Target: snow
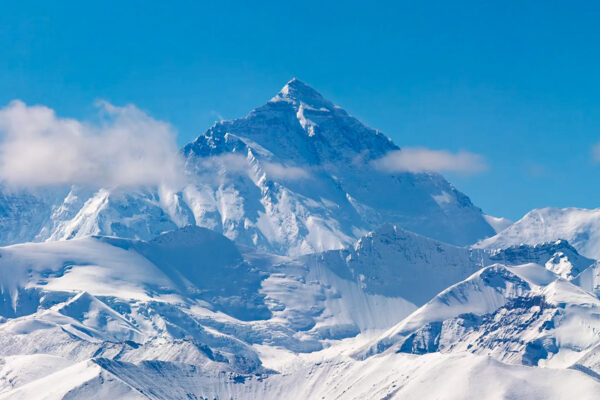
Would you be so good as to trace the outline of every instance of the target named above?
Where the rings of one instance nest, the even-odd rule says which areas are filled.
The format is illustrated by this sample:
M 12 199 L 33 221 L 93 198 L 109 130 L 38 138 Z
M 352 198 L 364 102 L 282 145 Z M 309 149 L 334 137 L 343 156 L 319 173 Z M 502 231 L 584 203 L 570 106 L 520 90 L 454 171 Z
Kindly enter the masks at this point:
M 13 299 L 3 315 L 9 318 L 0 327 L 0 357 L 42 355 L 68 361 L 69 365 L 103 356 L 135 364 L 145 360 L 192 365 L 207 371 L 228 371 L 246 373 L 263 371 L 258 355 L 251 345 L 283 347 L 295 353 L 313 352 L 328 347 L 331 341 L 351 337 L 360 332 L 388 328 L 417 307 L 401 297 L 368 293 L 359 283 L 341 278 L 326 266 L 307 265 L 304 261 L 255 253 L 243 255 L 233 243 L 216 232 L 191 226 L 161 235 L 149 242 L 116 238 L 92 237 L 65 241 L 23 244 L 0 248 L 0 281 L 5 299 Z M 95 366 L 69 372 L 77 377 L 75 387 L 94 385 L 100 374 Z M 59 397 L 62 389 L 56 388 L 55 396 Z M 29 394 L 24 387 L 16 392 Z
M 388 137 L 364 125 L 301 81 L 293 79 L 272 100 L 240 119 L 219 122 L 183 148 L 187 184 L 177 193 L 165 187 L 128 189 L 83 187 L 79 186 L 54 188 L 45 191 L 9 193 L 9 188 L 3 188 L 0 205 L 7 213 L 0 217 L 0 245 L 31 241 L 60 240 L 97 235 L 110 235 L 148 241 L 160 233 L 192 224 L 213 229 L 242 244 L 253 246 L 265 251 L 292 256 L 346 247 L 363 235 L 384 223 L 393 223 L 415 232 L 457 245 L 472 244 L 495 233 L 491 223 L 472 202 L 438 174 L 420 173 L 387 173 L 373 168 L 371 161 L 399 148 Z
M 65 241 L 16 245 L 0 249 L 0 271 L 16 273 L 2 275 L 3 287 L 18 294 L 12 316 L 0 326 L 0 358 L 4 369 L 0 369 L 0 395 L 20 399 L 47 392 L 47 399 L 74 398 L 180 398 L 186 396 L 253 398 L 276 398 L 293 386 L 295 398 L 362 398 L 374 395 L 391 398 L 434 398 L 441 393 L 431 388 L 434 381 L 444 388 L 457 380 L 465 384 L 450 394 L 456 398 L 468 398 L 475 393 L 506 395 L 561 397 L 561 390 L 542 384 L 550 377 L 580 384 L 582 398 L 598 394 L 597 382 L 581 371 L 563 369 L 573 364 L 592 370 L 596 367 L 590 352 L 598 343 L 600 300 L 539 264 L 505 267 L 498 264 L 478 269 L 499 253 L 455 247 L 387 225 L 346 249 L 293 259 L 258 253 L 249 247 L 239 251 L 234 243 L 212 231 L 190 226 L 146 242 L 115 238 L 94 237 Z M 498 328 L 483 331 L 453 330 L 450 322 L 469 313 L 482 315 L 497 314 L 514 301 L 535 292 L 551 304 L 567 304 L 569 312 L 551 333 L 560 349 L 554 357 L 535 359 L 558 370 L 520 366 L 513 354 L 527 354 L 527 343 L 539 340 L 539 321 L 523 329 L 516 340 L 495 351 L 485 335 L 499 336 Z M 427 271 L 410 284 L 427 291 L 427 279 L 454 264 L 461 267 L 444 279 L 465 279 L 418 308 L 410 291 L 381 285 L 387 280 L 398 282 L 420 270 Z M 444 321 L 440 351 L 421 356 L 369 349 L 387 349 L 396 341 L 437 321 Z M 510 253 L 509 259 L 517 262 L 521 257 L 543 261 L 554 256 L 556 248 L 551 246 Z M 482 343 L 466 351 L 466 343 Z M 235 298 L 245 299 L 242 304 L 230 302 Z M 566 243 L 553 244 L 564 250 Z M 234 284 L 228 286 L 220 275 Z
M 578 365 L 591 364 L 587 369 L 592 376 L 597 373 L 598 365 L 585 361 L 596 348 L 600 339 L 600 300 L 591 293 L 560 277 L 540 265 L 533 263 L 509 267 L 498 264 L 484 268 L 465 280 L 445 290 L 381 336 L 357 350 L 353 356 L 360 360 L 376 357 L 380 354 L 392 354 L 396 352 L 422 354 L 436 352 L 458 354 L 465 352 L 490 356 L 504 363 L 543 366 L 553 368 L 567 368 Z
M 595 271 L 597 264 L 570 251 L 566 242 L 494 252 L 455 247 L 389 225 L 369 234 L 347 249 L 293 258 L 270 255 L 237 245 L 215 232 L 191 226 L 158 236 L 152 241 L 94 237 L 55 242 L 23 244 L 0 248 L 0 267 L 3 291 L 12 300 L 6 321 L 0 325 L 1 392 L 14 398 L 26 398 L 39 391 L 48 392 L 49 398 L 92 398 L 103 395 L 120 397 L 180 398 L 185 395 L 245 398 L 276 398 L 293 384 L 297 398 L 320 397 L 361 398 L 373 392 L 388 398 L 435 397 L 431 381 L 459 379 L 439 373 L 442 368 L 459 368 L 467 382 L 477 376 L 495 387 L 503 376 L 500 393 L 517 393 L 522 396 L 552 396 L 540 382 L 550 374 L 582 383 L 583 396 L 597 393 L 596 382 L 583 372 L 564 369 L 572 365 L 594 372 L 593 350 L 598 344 L 600 301 L 589 293 L 543 266 L 560 250 L 570 263 Z M 437 343 L 424 357 L 406 353 L 408 336 Z M 492 345 L 513 325 L 491 324 L 490 319 L 502 321 L 513 318 L 521 319 L 515 338 L 502 346 Z M 549 305 L 542 313 L 515 305 L 541 295 Z M 496 264 L 480 269 L 497 257 L 516 263 L 534 259 L 541 263 L 506 266 Z M 458 398 L 487 389 L 467 383 L 462 391 L 452 393 Z M 548 353 L 531 351 L 540 340 L 549 340 Z M 536 363 L 559 369 L 545 371 L 522 366 Z M 481 315 L 473 327 L 465 323 L 465 315 Z M 450 286 L 434 297 L 435 274 L 440 286 Z M 425 302 L 417 294 L 431 292 L 434 299 Z M 554 328 L 539 331 L 548 321 L 554 321 Z M 164 389 L 173 381 L 178 382 L 176 391 Z M 532 380 L 521 388 L 519 378 Z M 556 317 L 559 307 L 569 311 Z M 441 321 L 441 331 L 430 330 Z M 410 277 L 408 286 L 397 285 Z
M 67 399 L 98 399 L 115 398 L 129 400 L 148 398 L 110 374 L 91 361 L 85 361 L 69 367 L 61 369 L 57 372 L 31 382 L 5 394 L 0 394 L 0 399 L 21 399 L 26 400 L 35 398 L 42 400 Z
M 74 363 L 66 358 L 43 354 L 34 354 L 32 355 L 26 355 L 10 356 L 3 358 L 3 362 L 0 368 L 0 381 L 2 385 L 0 388 L 0 394 L 6 392 L 43 377 L 49 374 L 49 371 L 56 371 L 68 367 Z
M 584 256 L 600 260 L 600 209 L 562 208 L 555 208 L 550 207 L 533 210 L 521 219 L 491 238 L 485 239 L 478 243 L 475 247 L 488 248 L 504 248 L 512 245 L 525 244 L 535 245 L 535 244 L 563 239 L 568 241 L 572 245 Z
M 498 233 L 504 230 L 514 223 L 513 222 L 513 221 L 503 217 L 496 217 L 484 214 L 483 216 L 487 223 L 493 228 L 496 233 Z
M 188 184 L 178 192 L 167 188 L 97 188 L 77 186 L 18 191 L 0 190 L 0 349 L 0 399 L 214 399 L 373 399 L 529 399 L 598 398 L 600 391 L 600 279 L 598 210 L 545 208 L 533 211 L 515 223 L 485 214 L 440 175 L 425 173 L 392 174 L 371 168 L 374 160 L 399 149 L 388 137 L 364 125 L 298 79 L 293 79 L 272 99 L 243 118 L 219 122 L 183 149 Z
M 10 398 L 40 398 L 39 393 L 46 393 L 44 399 L 75 398 L 122 398 L 126 399 L 149 398 L 153 399 L 182 398 L 192 395 L 197 398 L 278 399 L 284 397 L 291 399 L 354 399 L 375 398 L 398 399 L 499 399 L 514 398 L 541 399 L 562 399 L 566 398 L 595 399 L 600 393 L 600 383 L 579 371 L 506 365 L 488 357 L 472 355 L 445 355 L 438 353 L 416 357 L 412 355 L 395 354 L 360 362 L 342 357 L 330 359 L 306 369 L 295 367 L 283 374 L 260 379 L 251 378 L 239 383 L 228 383 L 229 376 L 209 375 L 180 365 L 148 364 L 137 365 L 99 360 L 97 364 L 89 362 L 76 365 L 22 387 L 10 393 Z M 70 388 L 69 396 L 60 397 Z M 100 378 L 105 382 L 99 386 Z
M 2 290 L 13 293 L 19 288 L 28 288 L 43 287 L 49 290 L 72 292 L 86 291 L 101 296 L 113 296 L 127 299 L 148 300 L 144 286 L 166 287 L 170 284 L 165 275 L 146 259 L 135 253 L 124 249 L 114 247 L 96 238 L 85 238 L 68 241 L 60 241 L 47 244 L 28 243 L 6 247 L 0 250 L 0 274 L 2 281 Z

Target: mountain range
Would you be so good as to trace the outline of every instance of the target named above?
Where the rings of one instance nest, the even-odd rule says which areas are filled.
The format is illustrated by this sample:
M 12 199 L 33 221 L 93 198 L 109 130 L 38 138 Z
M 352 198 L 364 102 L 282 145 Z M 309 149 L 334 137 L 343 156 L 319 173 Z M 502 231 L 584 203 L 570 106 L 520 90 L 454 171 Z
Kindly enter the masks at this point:
M 180 187 L 101 188 L 74 186 L 21 189 L 3 186 L 0 201 L 0 399 L 328 399 L 502 399 L 596 399 L 600 394 L 600 210 L 566 209 L 535 209 L 515 223 L 487 215 L 438 173 L 383 170 L 377 160 L 402 149 L 382 133 L 369 128 L 298 79 L 291 80 L 273 98 L 241 119 L 219 122 L 181 149 L 186 184 Z
M 399 148 L 382 133 L 367 127 L 299 80 L 293 78 L 274 98 L 245 117 L 232 121 L 220 121 L 182 150 L 188 184 L 181 188 L 142 189 L 62 187 L 26 192 L 8 188 L 1 195 L 0 243 L 5 245 L 29 241 L 61 240 L 94 235 L 105 235 L 148 240 L 165 231 L 189 225 L 196 225 L 214 230 L 239 243 L 280 255 L 297 255 L 345 247 L 383 223 L 397 224 L 409 230 L 453 244 L 468 245 L 495 233 L 478 208 L 439 174 L 402 172 L 391 173 L 378 169 L 374 161 Z

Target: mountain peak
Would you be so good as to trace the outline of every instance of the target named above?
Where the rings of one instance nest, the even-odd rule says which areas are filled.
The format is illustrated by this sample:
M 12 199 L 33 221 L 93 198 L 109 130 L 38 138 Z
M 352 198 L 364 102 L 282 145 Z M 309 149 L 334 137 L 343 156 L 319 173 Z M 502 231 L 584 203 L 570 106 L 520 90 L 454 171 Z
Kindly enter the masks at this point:
M 284 101 L 296 104 L 304 104 L 316 108 L 326 108 L 331 109 L 334 105 L 313 88 L 307 84 L 294 77 L 287 83 L 271 101 L 274 102 Z

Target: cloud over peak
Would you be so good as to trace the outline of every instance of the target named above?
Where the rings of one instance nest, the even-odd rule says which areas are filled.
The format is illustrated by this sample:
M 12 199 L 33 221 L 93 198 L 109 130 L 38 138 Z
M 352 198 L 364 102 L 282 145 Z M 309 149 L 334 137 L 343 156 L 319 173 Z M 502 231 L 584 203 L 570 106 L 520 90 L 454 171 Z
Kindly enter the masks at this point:
M 408 148 L 390 152 L 378 159 L 373 161 L 374 168 L 388 172 L 457 172 L 467 174 L 472 174 L 482 172 L 488 168 L 484 158 L 480 155 L 464 151 L 454 153 L 444 150 L 433 150 L 420 147 Z
M 40 186 L 70 184 L 98 186 L 181 185 L 183 178 L 180 158 L 175 139 L 175 132 L 169 124 L 154 119 L 133 105 L 118 107 L 104 101 L 97 102 L 102 121 L 96 124 L 58 117 L 52 109 L 40 105 L 30 106 L 16 99 L 0 110 L 0 180 L 11 185 L 22 186 Z

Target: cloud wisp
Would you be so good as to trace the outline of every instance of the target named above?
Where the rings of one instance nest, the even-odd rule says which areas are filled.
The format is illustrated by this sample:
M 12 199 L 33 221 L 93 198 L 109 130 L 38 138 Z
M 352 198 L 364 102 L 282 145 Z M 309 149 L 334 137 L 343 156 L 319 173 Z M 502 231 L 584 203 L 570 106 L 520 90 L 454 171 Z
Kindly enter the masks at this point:
M 252 169 L 252 165 L 246 156 L 238 153 L 226 153 L 219 155 L 206 157 L 200 160 L 201 169 L 197 172 L 200 174 L 207 171 L 212 175 L 214 171 L 238 175 L 248 175 Z M 291 181 L 308 179 L 312 176 L 307 169 L 294 166 L 285 165 L 277 162 L 263 160 L 260 164 L 262 169 L 268 178 L 280 180 Z M 203 176 L 204 179 L 210 179 L 210 177 Z
M 434 150 L 418 147 L 412 148 L 404 148 L 400 150 L 389 152 L 384 156 L 372 162 L 374 167 L 380 170 L 388 172 L 456 172 L 466 174 L 475 174 L 485 171 L 488 167 L 483 157 L 480 155 L 464 151 L 453 153 L 443 150 Z
M 142 186 L 167 185 L 172 187 L 181 185 L 184 179 L 182 165 L 175 139 L 175 133 L 169 124 L 154 119 L 133 105 L 118 107 L 106 102 L 97 102 L 102 121 L 94 124 L 73 119 L 57 117 L 52 109 L 41 105 L 29 106 L 16 99 L 0 110 L 0 180 L 11 185 L 30 187 L 71 184 L 111 187 L 120 186 Z
M 269 162 L 264 165 L 265 172 L 272 177 L 276 179 L 287 180 L 293 181 L 294 180 L 301 180 L 310 178 L 310 173 L 306 169 L 298 167 L 290 166 L 286 166 L 282 164 Z
M 184 163 L 177 148 L 174 130 L 168 123 L 154 119 L 133 105 L 118 107 L 104 101 L 97 104 L 101 117 L 99 122 L 95 124 L 70 118 L 61 118 L 51 109 L 42 105 L 29 106 L 16 99 L 0 110 L 0 181 L 10 185 L 28 187 L 77 184 L 100 187 L 163 186 L 179 188 L 186 184 Z M 454 153 L 442 150 L 432 150 L 424 148 L 405 148 L 389 153 L 371 163 L 375 168 L 388 172 L 457 172 L 467 174 L 480 173 L 488 168 L 482 156 L 465 151 Z M 247 173 L 249 166 L 248 161 L 242 155 L 232 154 L 206 159 L 203 166 L 207 170 L 222 169 L 235 173 Z M 300 180 L 310 178 L 310 172 L 302 168 L 265 161 L 263 165 L 264 172 L 272 178 L 286 180 Z M 600 145 L 594 148 L 594 158 L 600 162 Z

